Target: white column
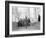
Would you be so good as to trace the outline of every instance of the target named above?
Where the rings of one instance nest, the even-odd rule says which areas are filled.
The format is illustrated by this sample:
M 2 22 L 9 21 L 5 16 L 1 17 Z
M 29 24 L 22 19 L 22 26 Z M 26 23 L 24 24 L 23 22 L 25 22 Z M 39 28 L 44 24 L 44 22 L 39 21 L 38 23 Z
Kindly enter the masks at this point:
M 30 20 L 32 23 L 36 22 L 36 13 L 35 8 L 30 8 Z

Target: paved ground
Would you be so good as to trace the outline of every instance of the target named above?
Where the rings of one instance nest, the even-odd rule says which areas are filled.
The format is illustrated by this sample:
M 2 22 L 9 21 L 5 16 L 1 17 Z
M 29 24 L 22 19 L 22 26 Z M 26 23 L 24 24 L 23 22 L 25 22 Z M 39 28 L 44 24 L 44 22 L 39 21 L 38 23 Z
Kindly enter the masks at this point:
M 17 24 L 18 23 L 13 23 L 12 29 L 13 28 L 12 30 L 14 31 L 25 30 L 40 30 L 40 22 L 35 22 L 37 23 L 30 23 L 30 26 L 24 27 L 19 27 L 18 29 Z

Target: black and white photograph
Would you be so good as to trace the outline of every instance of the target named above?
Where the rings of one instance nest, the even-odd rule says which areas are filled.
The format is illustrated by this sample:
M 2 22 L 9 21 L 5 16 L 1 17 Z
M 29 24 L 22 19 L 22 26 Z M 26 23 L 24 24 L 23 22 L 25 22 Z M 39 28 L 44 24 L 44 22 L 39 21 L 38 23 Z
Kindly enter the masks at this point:
M 34 34 L 37 33 L 35 34 L 39 33 L 43 33 L 43 5 L 41 4 L 42 5 L 32 4 L 23 4 L 15 3 L 11 2 L 13 3 L 9 3 L 9 34 L 12 35 L 25 34 Z M 8 13 L 8 12 L 7 11 L 7 13 Z

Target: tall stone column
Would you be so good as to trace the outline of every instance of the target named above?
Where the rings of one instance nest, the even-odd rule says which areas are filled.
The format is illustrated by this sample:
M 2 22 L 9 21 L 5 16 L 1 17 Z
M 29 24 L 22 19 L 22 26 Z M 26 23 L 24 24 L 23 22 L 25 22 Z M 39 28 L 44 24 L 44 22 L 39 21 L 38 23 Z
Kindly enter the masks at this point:
M 36 8 L 30 8 L 30 21 L 33 23 L 37 21 L 36 10 Z

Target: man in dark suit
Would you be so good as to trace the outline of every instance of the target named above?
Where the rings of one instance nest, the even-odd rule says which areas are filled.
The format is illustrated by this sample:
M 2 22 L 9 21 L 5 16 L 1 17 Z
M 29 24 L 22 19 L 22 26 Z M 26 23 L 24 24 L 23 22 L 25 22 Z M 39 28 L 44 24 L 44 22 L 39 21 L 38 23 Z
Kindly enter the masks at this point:
M 38 15 L 38 20 L 40 23 L 40 15 Z

